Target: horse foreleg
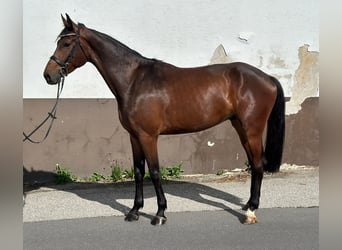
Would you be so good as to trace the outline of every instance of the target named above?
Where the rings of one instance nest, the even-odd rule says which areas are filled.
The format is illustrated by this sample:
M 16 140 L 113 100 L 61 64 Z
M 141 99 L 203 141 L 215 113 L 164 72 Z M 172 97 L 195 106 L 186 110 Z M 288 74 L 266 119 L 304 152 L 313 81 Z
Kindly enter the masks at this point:
M 151 179 L 154 186 L 157 197 L 158 210 L 155 217 L 151 221 L 151 225 L 161 225 L 165 223 L 167 219 L 164 213 L 167 207 L 167 203 L 161 183 L 160 171 L 159 164 L 157 146 L 157 141 L 158 137 L 148 136 L 150 135 L 145 135 L 140 137 L 140 141 L 143 148 L 148 166 Z
M 125 219 L 127 221 L 134 221 L 139 219 L 139 212 L 138 214 L 139 209 L 143 207 L 144 203 L 143 196 L 143 181 L 145 173 L 145 158 L 144 153 L 140 144 L 139 140 L 133 136 L 130 137 L 132 147 L 133 157 L 134 168 L 135 180 L 135 186 L 136 188 L 135 193 L 134 206 L 126 216 Z

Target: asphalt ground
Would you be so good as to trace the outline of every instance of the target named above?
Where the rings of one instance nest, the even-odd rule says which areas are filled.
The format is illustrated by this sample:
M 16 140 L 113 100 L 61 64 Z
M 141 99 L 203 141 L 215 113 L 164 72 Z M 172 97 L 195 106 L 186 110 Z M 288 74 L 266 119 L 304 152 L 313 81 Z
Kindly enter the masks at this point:
M 291 250 L 318 249 L 319 245 L 319 228 L 318 218 L 319 208 L 263 208 L 258 211 L 260 222 L 253 225 L 243 225 L 235 214 L 242 214 L 241 210 L 228 211 L 224 210 L 188 212 L 169 212 L 168 223 L 160 227 L 150 226 L 148 217 L 141 217 L 138 222 L 125 222 L 122 216 L 116 216 L 72 219 L 68 220 L 58 220 L 24 223 L 23 244 L 25 250 L 67 250 L 98 250 L 102 249 L 109 250 L 154 250 L 158 249 L 167 250 L 177 249 L 196 250 L 221 250 L 238 249 L 242 250 L 277 249 Z

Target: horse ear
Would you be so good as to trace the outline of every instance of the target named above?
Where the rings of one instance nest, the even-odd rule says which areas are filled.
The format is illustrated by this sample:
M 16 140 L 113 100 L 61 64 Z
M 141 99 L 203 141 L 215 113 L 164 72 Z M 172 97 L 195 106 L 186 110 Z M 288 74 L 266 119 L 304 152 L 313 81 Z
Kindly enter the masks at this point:
M 67 27 L 67 21 L 61 13 L 61 16 L 64 26 Z
M 67 13 L 66 16 L 67 19 L 64 18 L 63 15 L 61 15 L 63 23 L 65 27 L 66 28 L 71 31 L 73 30 L 73 22 Z

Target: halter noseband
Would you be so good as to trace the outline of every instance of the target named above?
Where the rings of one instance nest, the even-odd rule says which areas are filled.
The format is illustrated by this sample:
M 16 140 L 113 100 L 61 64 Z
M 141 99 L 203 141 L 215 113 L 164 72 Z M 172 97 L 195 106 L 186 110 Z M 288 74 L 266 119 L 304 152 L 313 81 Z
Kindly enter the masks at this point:
M 76 36 L 76 40 L 73 47 L 70 52 L 70 53 L 64 62 L 53 55 L 50 58 L 50 59 L 57 63 L 61 68 L 61 74 L 62 76 L 66 76 L 68 75 L 67 68 L 73 57 L 75 53 L 77 45 L 79 45 L 85 57 L 87 58 L 83 48 L 80 42 L 80 25 L 78 25 L 77 33 L 70 33 L 62 35 L 59 36 L 59 38 L 70 36 Z

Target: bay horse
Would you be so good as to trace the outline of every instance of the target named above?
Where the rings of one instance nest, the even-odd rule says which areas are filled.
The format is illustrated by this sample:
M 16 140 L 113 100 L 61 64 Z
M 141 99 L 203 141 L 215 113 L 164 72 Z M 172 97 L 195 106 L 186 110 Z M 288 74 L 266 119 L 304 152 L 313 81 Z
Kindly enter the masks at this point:
M 167 203 L 161 183 L 157 146 L 158 135 L 188 133 L 195 132 L 207 129 L 225 121 L 229 120 L 237 132 L 251 167 L 251 178 L 250 197 L 244 208 L 246 212 L 245 224 L 252 224 L 257 222 L 255 212 L 259 206 L 260 192 L 264 171 L 275 172 L 279 171 L 282 156 L 285 130 L 285 103 L 283 90 L 279 81 L 275 78 L 250 65 L 239 62 L 212 65 L 192 68 L 182 68 L 154 59 L 147 58 L 111 37 L 92 29 L 88 28 L 83 24 L 73 22 L 67 13 L 66 18 L 62 17 L 64 28 L 58 37 L 57 47 L 47 64 L 44 72 L 44 76 L 48 84 L 57 84 L 69 73 L 89 62 L 94 65 L 102 76 L 117 100 L 119 119 L 123 127 L 129 132 L 132 149 L 135 180 L 135 194 L 134 205 L 125 217 L 125 221 L 134 221 L 139 219 L 139 209 L 144 206 L 143 193 L 143 180 L 145 173 L 145 160 L 148 165 L 148 169 L 156 192 L 158 208 L 157 212 L 151 221 L 151 225 L 162 225 L 167 221 L 164 213 L 167 207 Z M 265 150 L 263 144 L 263 133 L 267 123 Z

